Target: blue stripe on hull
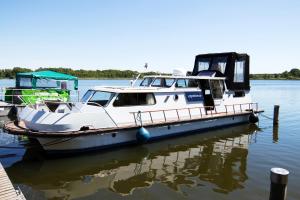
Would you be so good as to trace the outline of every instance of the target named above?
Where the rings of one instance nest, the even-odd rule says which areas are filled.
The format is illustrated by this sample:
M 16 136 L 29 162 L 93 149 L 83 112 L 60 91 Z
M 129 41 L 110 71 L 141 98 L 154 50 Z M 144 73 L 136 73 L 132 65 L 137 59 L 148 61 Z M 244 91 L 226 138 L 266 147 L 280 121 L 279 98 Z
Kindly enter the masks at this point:
M 118 148 L 123 147 L 127 145 L 130 145 L 139 144 L 136 140 L 135 141 L 131 141 L 127 142 L 113 144 L 109 145 L 94 147 L 81 149 L 63 150 L 47 150 L 46 153 L 51 156 L 64 155 L 69 155 L 92 151 L 96 151 L 105 150 L 112 148 Z M 171 134 L 160 136 L 150 138 L 148 143 L 151 142 L 164 139 L 175 137 L 186 135 L 197 134 L 199 134 L 199 131 L 206 132 L 212 130 L 214 130 L 220 128 L 230 127 L 234 126 L 248 123 L 248 121 L 242 121 L 244 122 L 239 122 L 231 124 L 215 126 L 215 127 L 208 128 L 204 128 L 191 131 L 187 131 Z

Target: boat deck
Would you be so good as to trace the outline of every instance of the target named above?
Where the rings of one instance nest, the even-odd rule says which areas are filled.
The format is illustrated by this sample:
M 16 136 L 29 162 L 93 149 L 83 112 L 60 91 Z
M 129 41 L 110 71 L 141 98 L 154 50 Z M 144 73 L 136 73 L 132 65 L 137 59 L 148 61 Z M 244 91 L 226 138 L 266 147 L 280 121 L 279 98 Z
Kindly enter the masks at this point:
M 14 188 L 2 165 L 0 162 L 0 199 L 3 200 L 25 200 L 25 198 L 22 193 Z
M 136 128 L 141 126 L 137 119 L 137 115 L 134 115 L 135 122 L 123 124 L 119 124 L 119 127 L 114 127 L 94 129 L 82 130 L 75 131 L 55 132 L 48 132 L 34 131 L 26 128 L 25 124 L 21 121 L 16 123 L 17 122 L 7 122 L 4 126 L 4 130 L 8 131 L 10 134 L 21 135 L 33 136 L 44 137 L 64 137 L 77 136 L 95 134 L 103 134 L 116 131 L 120 129 L 129 129 Z M 216 113 L 210 112 L 210 114 L 201 115 L 195 116 L 190 115 L 189 117 L 183 118 L 165 118 L 161 120 L 156 120 L 152 119 L 147 121 L 143 121 L 143 126 L 148 127 L 160 125 L 160 126 L 181 123 L 187 123 L 187 122 L 211 120 L 220 118 L 233 117 L 243 115 L 249 115 L 253 112 L 256 113 L 260 113 L 264 110 L 256 110 L 254 111 L 244 111 L 236 112 Z

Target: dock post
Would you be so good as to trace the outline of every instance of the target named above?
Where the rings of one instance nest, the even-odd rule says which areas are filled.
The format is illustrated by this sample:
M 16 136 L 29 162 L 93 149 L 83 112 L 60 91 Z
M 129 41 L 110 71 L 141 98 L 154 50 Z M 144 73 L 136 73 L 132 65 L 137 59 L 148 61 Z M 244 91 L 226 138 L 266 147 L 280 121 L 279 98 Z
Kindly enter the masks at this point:
M 271 168 L 271 172 L 270 177 L 271 181 L 270 190 L 270 196 L 269 200 L 286 200 L 286 193 L 287 189 L 288 177 L 289 171 L 285 169 L 281 168 Z
M 273 142 L 276 143 L 278 142 L 279 138 L 278 130 L 278 126 L 273 126 Z
M 274 105 L 274 112 L 273 121 L 273 125 L 278 125 L 278 121 L 280 120 L 278 120 L 279 116 L 279 107 L 281 106 L 277 105 Z

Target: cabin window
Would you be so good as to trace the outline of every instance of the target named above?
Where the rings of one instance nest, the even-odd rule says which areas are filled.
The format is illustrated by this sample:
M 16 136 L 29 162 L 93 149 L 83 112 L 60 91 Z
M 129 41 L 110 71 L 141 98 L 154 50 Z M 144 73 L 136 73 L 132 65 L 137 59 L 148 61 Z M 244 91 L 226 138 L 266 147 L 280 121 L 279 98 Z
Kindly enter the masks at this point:
M 140 86 L 148 86 L 152 83 L 153 79 L 154 78 L 148 78 L 150 77 L 146 78 L 141 82 Z
M 156 78 L 151 85 L 151 86 L 156 87 L 171 87 L 173 84 L 175 80 L 176 79 L 168 78 Z
M 165 82 L 166 87 L 171 87 L 173 84 L 175 80 L 176 79 L 167 78 L 166 77 Z
M 216 70 L 219 71 L 224 74 L 225 72 L 227 61 L 227 57 L 217 57 L 213 59 L 212 64 L 210 69 L 212 70 Z
M 20 87 L 32 87 L 32 79 L 30 78 L 20 78 Z
M 244 82 L 245 65 L 245 61 L 236 61 L 235 63 L 234 78 L 234 82 L 240 83 Z
M 180 88 L 195 87 L 199 87 L 199 81 L 195 79 L 178 79 L 176 82 L 175 87 Z
M 151 86 L 156 87 L 163 87 L 163 82 L 161 78 L 156 78 L 153 82 Z
M 176 83 L 175 87 L 180 88 L 186 88 L 187 86 L 187 81 L 184 79 L 178 79 Z
M 116 98 L 116 99 L 113 104 L 113 106 L 118 107 L 127 106 L 131 106 L 150 105 L 154 105 L 156 102 L 155 98 L 153 93 L 120 93 Z
M 187 79 L 188 84 L 187 82 L 188 87 L 200 87 L 199 80 L 195 79 Z
M 37 79 L 36 82 L 36 87 L 39 88 L 59 88 L 60 86 L 60 81 L 58 81 L 51 79 Z
M 224 86 L 223 81 L 221 80 L 210 80 L 210 83 L 212 95 L 214 99 L 218 99 L 223 98 Z
M 110 92 L 96 91 L 92 91 L 94 92 L 89 94 L 93 94 L 89 96 L 89 99 L 87 103 L 88 105 L 101 106 L 106 106 L 112 98 L 114 95 L 115 94 Z M 89 90 L 84 97 L 83 97 L 84 99 L 87 94 L 88 97 Z
M 210 58 L 201 58 L 200 60 L 199 58 L 198 65 L 198 71 L 207 70 L 209 69 L 210 62 Z

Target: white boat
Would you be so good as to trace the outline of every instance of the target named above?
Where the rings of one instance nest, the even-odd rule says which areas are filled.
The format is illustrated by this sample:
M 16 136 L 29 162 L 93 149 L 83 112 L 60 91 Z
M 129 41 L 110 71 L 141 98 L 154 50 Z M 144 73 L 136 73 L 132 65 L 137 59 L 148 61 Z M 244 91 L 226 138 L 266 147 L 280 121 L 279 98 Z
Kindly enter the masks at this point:
M 146 76 L 138 86 L 126 87 L 97 86 L 87 91 L 80 102 L 72 103 L 53 103 L 37 104 L 33 106 L 27 106 L 19 115 L 19 123 L 7 123 L 4 128 L 9 132 L 13 134 L 25 135 L 38 140 L 44 150 L 50 153 L 66 153 L 118 146 L 125 144 L 151 141 L 156 139 L 221 127 L 244 123 L 254 123 L 258 121 L 257 113 L 261 112 L 258 108 L 258 104 L 253 102 L 250 95 L 249 74 L 249 58 L 248 54 L 226 53 L 219 54 L 205 54 L 196 56 L 194 71 L 186 74 L 183 70 L 175 70 L 172 76 Z

